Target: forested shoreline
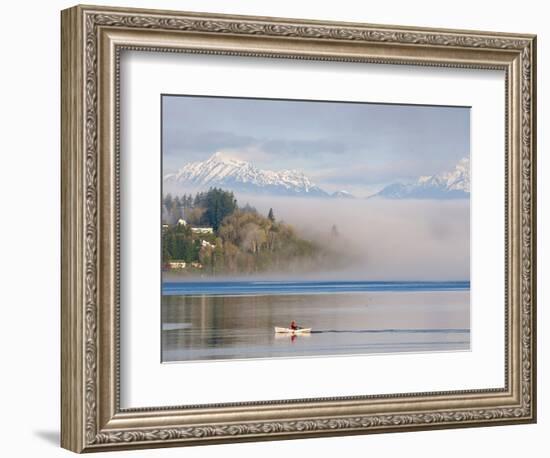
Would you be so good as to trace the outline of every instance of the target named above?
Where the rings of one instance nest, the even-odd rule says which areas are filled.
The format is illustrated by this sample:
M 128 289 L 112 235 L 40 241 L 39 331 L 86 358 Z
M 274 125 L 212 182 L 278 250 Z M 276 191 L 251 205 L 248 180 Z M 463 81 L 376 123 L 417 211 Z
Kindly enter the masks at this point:
M 232 192 L 212 187 L 209 191 L 179 196 L 165 195 L 163 201 L 162 260 L 164 269 L 183 274 L 220 275 L 249 274 L 278 271 L 314 269 L 327 254 L 326 250 L 317 243 L 301 238 L 292 226 L 276 219 L 274 210 L 270 209 L 267 215 L 262 215 L 253 207 L 247 204 L 241 207 Z

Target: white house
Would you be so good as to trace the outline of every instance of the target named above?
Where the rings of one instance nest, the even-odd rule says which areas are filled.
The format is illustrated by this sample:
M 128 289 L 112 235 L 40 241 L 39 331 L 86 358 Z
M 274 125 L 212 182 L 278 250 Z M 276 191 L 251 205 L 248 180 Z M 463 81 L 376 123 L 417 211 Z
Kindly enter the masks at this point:
M 172 269 L 184 269 L 186 266 L 186 262 L 182 261 L 178 261 L 176 260 L 174 261 L 169 261 L 169 267 Z
M 215 248 L 215 245 L 210 243 L 209 242 L 205 240 L 201 240 L 201 245 L 202 247 L 211 248 Z
M 178 219 L 177 224 L 179 226 L 187 226 L 187 222 L 182 218 L 179 218 L 181 219 Z
M 200 234 L 213 234 L 213 228 L 211 227 L 192 227 L 191 229 L 193 233 Z

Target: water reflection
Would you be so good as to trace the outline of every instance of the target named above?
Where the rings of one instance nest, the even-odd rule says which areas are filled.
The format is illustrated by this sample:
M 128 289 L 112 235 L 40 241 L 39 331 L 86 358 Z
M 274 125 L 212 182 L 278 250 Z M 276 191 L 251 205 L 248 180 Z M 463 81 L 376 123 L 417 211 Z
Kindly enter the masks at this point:
M 470 344 L 469 321 L 469 291 L 439 291 L 426 293 L 376 293 L 244 295 L 162 296 L 162 361 L 177 361 L 349 354 L 414 351 L 468 350 Z M 313 328 L 311 335 L 287 335 L 274 333 L 274 326 L 287 327 L 292 319 L 300 325 Z

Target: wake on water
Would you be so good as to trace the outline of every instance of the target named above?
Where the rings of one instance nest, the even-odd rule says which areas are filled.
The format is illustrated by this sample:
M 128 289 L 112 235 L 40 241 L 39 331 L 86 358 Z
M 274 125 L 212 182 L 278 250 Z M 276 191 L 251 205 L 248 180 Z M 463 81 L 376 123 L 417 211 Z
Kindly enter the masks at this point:
M 312 330 L 310 334 L 337 333 L 470 333 L 470 330 L 466 329 L 384 329 L 344 330 L 328 329 L 326 330 Z

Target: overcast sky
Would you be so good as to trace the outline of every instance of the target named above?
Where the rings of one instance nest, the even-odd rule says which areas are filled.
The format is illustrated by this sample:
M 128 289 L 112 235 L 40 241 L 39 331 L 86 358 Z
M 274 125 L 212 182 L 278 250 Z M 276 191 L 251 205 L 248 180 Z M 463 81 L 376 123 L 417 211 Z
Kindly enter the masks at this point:
M 371 104 L 363 103 L 293 101 L 190 96 L 163 96 L 163 173 L 175 171 L 190 162 L 205 160 L 217 151 L 225 152 L 230 156 L 249 161 L 257 167 L 270 170 L 299 169 L 326 191 L 347 190 L 359 196 L 375 191 L 385 184 L 396 181 L 408 181 L 422 175 L 429 175 L 452 169 L 461 157 L 470 156 L 470 108 L 450 107 Z

